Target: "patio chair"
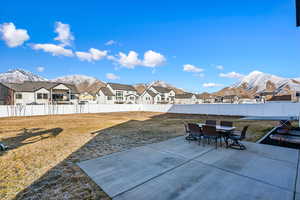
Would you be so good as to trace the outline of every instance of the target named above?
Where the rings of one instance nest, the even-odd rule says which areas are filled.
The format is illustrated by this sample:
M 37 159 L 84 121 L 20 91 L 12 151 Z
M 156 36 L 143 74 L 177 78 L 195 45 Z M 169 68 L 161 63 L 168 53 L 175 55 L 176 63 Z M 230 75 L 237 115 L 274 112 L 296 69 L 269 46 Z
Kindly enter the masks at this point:
M 216 120 L 206 120 L 206 124 L 205 122 L 206 125 L 211 125 L 216 126 L 217 123 Z
M 191 135 L 191 133 L 188 127 L 188 124 L 185 122 L 183 122 L 184 126 L 185 133 L 186 133 L 185 139 L 188 140 L 194 140 L 194 139 Z
M 228 137 L 230 133 L 231 135 L 231 132 L 225 131 L 220 131 L 220 133 L 223 138 L 225 143 L 226 143 L 226 147 L 228 147 Z M 233 122 L 231 121 L 221 121 L 220 124 L 220 126 L 231 127 L 233 127 Z
M 237 131 L 233 132 L 230 136 L 229 134 L 229 139 L 231 139 L 233 141 L 229 146 L 232 148 L 240 150 L 244 150 L 247 148 L 241 143 L 239 142 L 243 140 L 246 138 L 246 133 L 249 126 L 244 126 L 244 127 L 241 132 L 239 131 Z
M 208 143 L 210 143 L 210 141 L 212 138 L 215 142 L 216 146 L 217 149 L 218 143 L 218 139 L 220 139 L 220 143 L 222 142 L 221 139 L 221 135 L 217 132 L 216 127 L 217 126 L 205 125 L 203 126 L 202 127 L 203 138 L 206 139 L 207 139 Z M 204 146 L 204 143 L 203 144 Z
M 191 140 L 199 141 L 199 145 L 202 137 L 202 131 L 201 129 L 197 124 L 193 123 L 189 123 L 187 124 L 187 128 L 189 131 L 189 135 L 185 138 L 190 141 Z

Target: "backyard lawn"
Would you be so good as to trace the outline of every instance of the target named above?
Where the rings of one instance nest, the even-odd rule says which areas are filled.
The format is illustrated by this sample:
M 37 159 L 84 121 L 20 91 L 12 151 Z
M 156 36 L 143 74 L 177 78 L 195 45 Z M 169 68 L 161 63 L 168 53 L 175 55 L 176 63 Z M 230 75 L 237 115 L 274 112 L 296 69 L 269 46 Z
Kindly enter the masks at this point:
M 241 129 L 246 123 L 250 125 L 249 132 L 247 140 L 255 141 L 271 129 L 277 122 L 245 121 L 237 121 L 239 117 L 193 115 L 187 114 L 170 114 L 147 112 L 121 112 L 119 113 L 82 114 L 47 116 L 0 118 L 0 141 L 10 147 L 10 150 L 6 152 L 0 152 L 0 199 L 85 199 L 109 199 L 104 192 L 85 175 L 76 164 L 77 162 L 94 158 L 130 148 L 161 141 L 184 134 L 183 122 L 203 122 L 207 119 L 226 120 L 230 120 L 235 121 L 233 125 Z

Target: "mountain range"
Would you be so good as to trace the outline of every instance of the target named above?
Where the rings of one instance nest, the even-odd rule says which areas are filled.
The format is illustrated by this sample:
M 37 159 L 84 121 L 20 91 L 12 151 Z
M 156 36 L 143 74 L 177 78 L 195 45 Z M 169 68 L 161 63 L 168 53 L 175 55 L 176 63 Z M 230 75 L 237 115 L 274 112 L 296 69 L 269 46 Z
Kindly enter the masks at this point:
M 210 94 L 214 96 L 235 95 L 252 98 L 254 96 L 258 93 L 263 92 L 273 92 L 277 94 L 290 94 L 296 91 L 300 91 L 300 78 L 285 78 L 265 73 L 258 71 L 253 71 L 235 84 L 224 88 L 214 93 Z M 15 70 L 10 70 L 4 73 L 0 73 L 0 82 L 13 82 L 34 81 L 53 81 L 65 83 L 69 83 L 73 84 L 77 87 L 79 92 L 88 92 L 93 93 L 97 91 L 100 87 L 105 86 L 105 82 L 93 77 L 82 75 L 71 75 L 60 77 L 50 80 L 43 77 L 37 75 L 31 72 L 21 69 L 13 69 Z M 143 92 L 149 85 L 165 87 L 173 89 L 177 93 L 184 93 L 185 91 L 163 81 L 155 81 L 150 83 L 142 83 L 133 85 L 139 93 Z M 208 93 L 203 93 L 203 95 L 208 95 Z
M 221 96 L 228 95 L 235 95 L 252 98 L 257 94 L 263 92 L 270 92 L 279 95 L 288 94 L 292 94 L 296 91 L 300 91 L 300 78 L 285 78 L 265 73 L 258 71 L 254 71 L 249 74 L 245 76 L 238 82 L 232 86 L 226 87 L 219 91 L 213 94 Z

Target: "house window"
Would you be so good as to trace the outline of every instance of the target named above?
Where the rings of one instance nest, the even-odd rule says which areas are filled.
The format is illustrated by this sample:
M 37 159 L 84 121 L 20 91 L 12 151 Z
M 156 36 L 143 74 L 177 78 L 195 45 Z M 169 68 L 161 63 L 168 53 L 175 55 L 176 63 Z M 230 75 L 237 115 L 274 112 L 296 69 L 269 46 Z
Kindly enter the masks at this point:
M 37 99 L 48 99 L 48 94 L 46 93 L 37 93 Z
M 75 100 L 73 99 L 77 99 L 76 95 L 72 94 L 70 95 L 70 99 Z
M 134 97 L 130 97 L 129 99 L 133 101 L 134 99 Z
M 123 91 L 116 91 L 116 98 L 118 101 L 122 101 L 123 99 Z
M 22 99 L 22 94 L 21 93 L 17 93 L 16 95 L 16 99 Z
M 37 99 L 43 99 L 43 94 L 41 93 L 37 93 Z
M 112 96 L 107 96 L 107 100 L 112 100 Z

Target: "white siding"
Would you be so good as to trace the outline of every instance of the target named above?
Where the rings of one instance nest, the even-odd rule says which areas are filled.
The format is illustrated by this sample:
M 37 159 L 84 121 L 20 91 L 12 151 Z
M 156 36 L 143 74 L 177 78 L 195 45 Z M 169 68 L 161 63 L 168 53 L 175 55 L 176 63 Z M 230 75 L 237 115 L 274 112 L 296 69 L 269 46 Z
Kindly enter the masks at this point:
M 15 100 L 15 104 L 27 104 L 34 103 L 35 101 L 35 93 L 33 92 L 15 92 L 14 96 Z M 21 99 L 17 99 L 16 96 L 17 94 L 21 94 L 22 96 L 22 98 Z
M 40 104 L 47 104 L 49 103 L 50 95 L 50 91 L 47 90 L 43 88 L 42 88 L 38 90 L 36 90 L 34 96 L 35 94 L 35 103 Z M 38 99 L 37 95 L 38 93 L 47 94 L 48 98 L 46 99 Z
M 144 104 L 153 104 L 153 98 L 150 94 L 149 96 L 149 93 L 145 92 L 141 95 L 140 99 L 141 97 L 141 103 Z
M 100 89 L 97 95 L 97 103 L 100 104 L 114 104 L 115 98 L 113 95 L 111 98 L 111 100 L 108 100 L 109 97 L 104 95 L 104 94 Z
M 63 84 L 60 84 L 56 86 L 52 89 L 66 90 L 68 90 L 70 89 Z

